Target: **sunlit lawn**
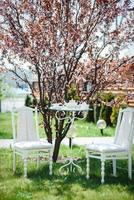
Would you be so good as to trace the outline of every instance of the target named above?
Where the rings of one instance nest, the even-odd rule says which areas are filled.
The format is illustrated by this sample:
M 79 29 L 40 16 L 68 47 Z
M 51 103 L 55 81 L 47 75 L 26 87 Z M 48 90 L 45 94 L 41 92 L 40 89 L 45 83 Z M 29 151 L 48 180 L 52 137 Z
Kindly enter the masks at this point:
M 93 136 L 91 137 L 98 136 L 102 136 L 99 129 L 98 128 L 95 124 L 87 122 L 88 121 L 82 120 L 76 120 L 75 123 L 76 131 L 76 135 L 79 137 L 88 137 Z M 113 136 L 114 134 L 114 132 L 115 128 L 111 127 L 107 127 L 103 132 L 104 136 Z
M 12 133 L 11 118 L 11 113 L 0 113 L 0 139 L 8 139 L 12 138 Z
M 11 139 L 13 137 L 12 132 L 12 124 L 11 117 L 11 113 L 0 113 L 0 139 Z M 45 137 L 45 136 L 42 124 L 40 124 L 39 129 L 39 130 L 41 137 Z
M 38 170 L 36 168 L 36 163 L 29 161 L 28 166 L 28 179 L 23 179 L 23 164 L 18 156 L 16 175 L 13 175 L 12 168 L 12 154 L 11 150 L 0 150 L 0 200 L 83 200 L 81 199 L 88 200 L 134 200 L 134 179 L 131 181 L 128 180 L 127 173 L 127 165 L 126 161 L 121 161 L 116 164 L 120 167 L 124 169 L 118 169 L 118 177 L 112 177 L 112 167 L 110 162 L 106 162 L 106 183 L 103 185 L 100 184 L 100 162 L 92 159 L 91 162 L 91 178 L 87 181 L 85 175 L 86 177 L 85 168 L 86 168 L 85 153 L 83 149 L 79 149 L 75 146 L 74 151 L 75 157 L 77 154 L 80 158 L 77 162 L 82 168 L 82 173 L 76 170 L 74 173 L 69 172 L 68 174 L 62 175 L 59 173 L 59 169 L 62 164 L 58 162 L 53 167 L 53 175 L 51 176 L 48 175 L 48 164 L 42 161 Z M 62 152 L 67 153 L 67 147 L 65 148 L 59 153 L 62 154 Z M 134 171 L 133 174 L 134 177 Z
M 134 200 L 134 178 L 130 181 L 127 174 L 127 161 L 118 161 L 117 164 L 118 168 L 117 170 L 118 174 L 117 178 L 112 176 L 112 166 L 110 161 L 106 162 L 106 169 L 105 184 L 100 184 L 100 162 L 96 160 L 92 159 L 91 162 L 91 176 L 89 180 L 86 180 L 86 166 L 85 151 L 84 147 L 73 147 L 73 157 L 76 158 L 76 163 L 82 168 L 82 172 L 76 170 L 72 172 L 67 173 L 66 168 L 63 175 L 59 173 L 59 169 L 63 164 L 63 163 L 70 154 L 69 147 L 61 146 L 58 162 L 53 165 L 53 175 L 49 177 L 48 170 L 48 163 L 42 161 L 40 165 L 39 169 L 36 169 L 36 164 L 33 160 L 28 162 L 28 179 L 23 179 L 23 163 L 19 157 L 17 157 L 17 167 L 15 175 L 13 174 L 12 169 L 12 149 L 0 149 L 0 200 L 83 200 Z M 97 127 L 93 124 L 85 121 L 81 121 L 77 120 L 75 123 L 76 131 L 78 136 L 101 136 L 100 132 Z M 12 134 L 10 113 L 0 114 L 0 138 L 12 138 Z M 103 131 L 105 136 L 112 136 L 114 133 L 114 128 L 107 128 Z M 41 135 L 43 136 L 43 130 L 39 129 L 42 131 Z M 134 148 L 133 150 L 133 158 L 134 156 Z M 133 172 L 133 178 L 134 176 L 134 170 Z M 134 161 L 133 164 L 134 167 Z
M 79 137 L 84 137 L 97 136 L 101 136 L 100 130 L 97 127 L 97 126 L 92 123 L 90 123 L 85 120 L 76 120 L 75 123 L 76 131 L 76 135 Z M 12 138 L 12 130 L 11 117 L 11 113 L 0 113 L 0 139 L 8 139 Z M 114 132 L 114 128 L 108 127 L 104 130 L 104 136 L 113 136 Z M 39 128 L 40 136 L 42 137 L 46 137 L 44 131 L 42 123 L 41 123 Z

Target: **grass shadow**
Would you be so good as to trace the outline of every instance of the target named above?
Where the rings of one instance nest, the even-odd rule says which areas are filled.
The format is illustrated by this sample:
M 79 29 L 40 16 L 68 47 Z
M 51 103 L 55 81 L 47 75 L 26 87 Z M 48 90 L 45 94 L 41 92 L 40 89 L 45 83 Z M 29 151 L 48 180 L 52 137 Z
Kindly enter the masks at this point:
M 91 159 L 90 165 L 91 163 L 91 175 L 89 180 L 86 179 L 86 159 L 83 157 L 75 161 L 82 169 L 82 173 L 76 170 L 65 175 L 60 174 L 59 170 L 63 163 L 53 163 L 53 175 L 51 176 L 48 174 L 49 170 L 48 163 L 42 161 L 38 169 L 36 169 L 36 164 L 32 162 L 28 162 L 28 179 L 23 178 L 23 163 L 20 158 L 18 160 L 17 167 L 15 175 L 13 175 L 12 168 L 12 154 L 11 150 L 6 150 L 2 149 L 4 150 L 0 150 L 1 167 L 0 174 L 0 183 L 4 189 L 0 189 L 3 196 L 3 200 L 25 200 L 29 199 L 48 200 L 46 199 L 55 200 L 59 199 L 62 200 L 70 200 L 74 199 L 78 200 L 83 198 L 84 199 L 98 199 L 102 200 L 103 199 L 108 199 L 108 198 L 108 194 L 112 196 L 109 199 L 113 199 L 112 198 L 113 193 L 121 198 L 122 193 L 123 199 L 132 199 L 131 196 L 133 196 L 134 190 L 134 179 L 131 181 L 129 181 L 127 175 L 127 170 L 123 168 L 127 168 L 127 161 L 121 161 L 117 162 L 117 166 L 124 169 L 117 169 L 118 177 L 114 177 L 110 174 L 112 174 L 112 166 L 110 162 L 106 162 L 106 169 L 105 184 L 100 183 L 101 178 L 100 171 L 100 164 L 99 160 Z M 123 193 L 125 192 L 129 198 L 126 198 Z M 104 198 L 101 196 L 102 194 L 107 196 L 107 198 Z M 77 147 L 75 150 L 77 151 Z M 134 171 L 133 174 L 134 177 Z

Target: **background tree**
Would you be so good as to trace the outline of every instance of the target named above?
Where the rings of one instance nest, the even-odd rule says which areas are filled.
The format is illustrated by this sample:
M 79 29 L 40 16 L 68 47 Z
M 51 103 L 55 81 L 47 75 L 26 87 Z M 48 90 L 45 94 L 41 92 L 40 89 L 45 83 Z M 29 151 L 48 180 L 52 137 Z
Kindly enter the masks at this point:
M 27 95 L 25 99 L 25 106 L 30 107 L 32 106 L 32 100 L 30 95 Z
M 119 52 L 128 45 L 132 41 L 133 37 L 132 33 L 133 29 L 133 9 L 130 0 L 59 0 L 24 0 L 20 1 L 16 0 L 0 0 L 0 47 L 3 53 L 2 60 L 3 65 L 5 55 L 13 66 L 10 70 L 23 81 L 27 83 L 31 89 L 33 97 L 36 98 L 37 92 L 39 95 L 38 106 L 43 118 L 45 132 L 47 136 L 48 141 L 52 143 L 52 128 L 51 126 L 52 116 L 48 109 L 49 105 L 54 102 L 62 102 L 68 98 L 68 92 L 70 84 L 74 82 L 78 85 L 77 89 L 78 89 L 79 98 L 87 100 L 95 94 L 99 90 L 101 90 L 109 84 L 113 83 L 117 77 L 117 72 L 120 67 L 131 61 L 134 57 L 119 59 Z M 65 136 L 69 128 L 70 124 L 63 121 L 59 122 L 55 121 L 55 131 L 56 137 L 53 158 L 56 162 L 61 141 Z M 30 64 L 29 69 L 36 78 L 39 86 L 35 89 L 32 84 L 31 80 L 23 68 L 14 62 L 14 56 L 29 62 Z M 82 85 L 77 83 L 88 81 L 91 83 L 91 89 L 87 96 L 83 92 Z M 24 73 L 20 76 L 19 70 Z

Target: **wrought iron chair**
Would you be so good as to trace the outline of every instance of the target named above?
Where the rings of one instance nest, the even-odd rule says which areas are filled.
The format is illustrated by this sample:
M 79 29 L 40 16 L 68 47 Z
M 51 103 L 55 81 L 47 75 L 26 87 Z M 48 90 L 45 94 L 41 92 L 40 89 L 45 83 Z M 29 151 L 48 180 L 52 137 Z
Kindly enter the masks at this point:
M 100 159 L 101 161 L 101 183 L 104 183 L 105 169 L 105 161 L 108 160 L 112 160 L 113 162 L 113 175 L 116 176 L 116 160 L 119 159 L 127 159 L 128 161 L 128 175 L 129 179 L 132 179 L 132 157 L 131 155 L 133 138 L 134 134 L 134 109 L 132 108 L 128 108 L 124 109 L 119 111 L 119 112 L 116 129 L 115 132 L 114 142 L 112 143 L 103 144 L 101 143 L 97 144 L 93 144 L 87 145 L 86 149 L 87 167 L 86 172 L 87 170 L 87 174 L 86 176 L 88 180 L 89 178 L 89 158 L 93 158 Z
M 38 115 L 37 108 L 33 109 L 25 106 L 17 110 L 17 115 L 14 109 L 12 112 L 12 119 L 13 139 L 13 170 L 15 173 L 16 167 L 16 154 L 20 155 L 22 158 L 24 162 L 24 177 L 27 177 L 27 162 L 28 158 L 32 157 L 37 159 L 37 166 L 38 168 L 40 157 L 40 155 L 45 157 L 48 156 L 49 158 L 49 173 L 51 176 L 52 172 L 52 154 L 53 148 L 52 144 L 51 144 L 46 141 L 40 141 L 39 135 L 38 122 Z M 34 118 L 35 116 L 35 120 Z

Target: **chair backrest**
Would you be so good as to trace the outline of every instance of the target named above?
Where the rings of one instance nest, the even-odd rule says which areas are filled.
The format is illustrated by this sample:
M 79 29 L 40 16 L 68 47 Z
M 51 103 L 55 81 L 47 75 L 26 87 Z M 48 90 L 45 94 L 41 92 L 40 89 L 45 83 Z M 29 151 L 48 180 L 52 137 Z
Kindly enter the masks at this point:
M 16 112 L 12 111 L 12 124 L 13 134 L 14 142 L 25 141 L 38 141 L 39 139 L 38 122 L 38 116 L 37 109 L 33 109 L 25 106 L 23 107 L 18 109 L 17 112 L 18 110 L 17 116 L 17 120 L 15 117 L 15 113 Z M 35 114 L 33 113 L 34 111 L 35 113 Z M 35 120 L 34 118 L 35 115 Z
M 127 109 L 120 110 L 119 113 L 117 123 L 115 134 L 115 136 L 114 143 L 120 145 L 128 150 L 131 150 L 132 142 L 133 142 L 134 132 L 134 109 L 132 108 L 125 108 Z

